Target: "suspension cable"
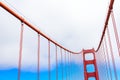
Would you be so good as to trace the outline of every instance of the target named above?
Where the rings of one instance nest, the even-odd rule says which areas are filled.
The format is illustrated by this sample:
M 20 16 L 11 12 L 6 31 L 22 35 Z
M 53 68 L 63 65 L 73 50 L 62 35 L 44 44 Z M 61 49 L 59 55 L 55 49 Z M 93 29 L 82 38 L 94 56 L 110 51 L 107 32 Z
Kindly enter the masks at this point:
M 105 51 L 104 42 L 104 38 L 103 41 L 103 45 L 102 43 L 103 49 L 102 47 L 103 51 L 104 58 L 105 64 L 105 68 L 107 72 L 106 73 L 107 79 L 109 80 L 108 71 L 107 63 L 106 58 Z
M 65 53 L 64 56 L 65 54 L 65 67 L 64 65 L 65 70 L 64 68 L 65 74 L 66 80 L 67 80 L 67 74 L 65 73 L 67 73 L 66 69 L 67 71 L 66 66 L 66 62 L 67 64 L 66 59 L 66 51 L 64 49 Z
M 58 65 L 57 54 L 58 54 L 57 51 L 57 44 L 56 46 L 56 80 L 58 80 Z
M 108 52 L 108 48 L 107 44 L 106 37 L 104 37 L 104 41 L 105 45 L 106 49 L 105 47 L 106 51 L 106 55 L 108 60 L 108 64 L 110 76 L 110 80 L 112 80 L 112 74 L 110 64 L 110 58 Z
M 40 69 L 40 34 L 38 34 L 38 53 L 37 58 L 38 56 L 38 60 L 37 63 L 38 61 L 37 65 L 37 69 L 38 75 L 37 76 L 37 80 L 40 80 L 40 71 L 39 73 Z
M 100 50 L 100 56 L 99 60 L 102 61 L 100 60 L 104 61 L 103 54 L 103 47 L 101 43 Z M 105 73 L 104 69 L 104 65 L 102 65 L 102 69 L 100 70 L 101 72 L 101 76 L 103 72 L 103 75 Z M 104 76 L 105 76 L 104 79 L 106 77 L 106 73 Z
M 99 63 L 98 61 L 100 61 L 100 49 L 99 48 L 98 52 L 95 53 L 97 53 L 96 56 L 97 61 L 96 59 L 98 68 L 98 70 L 99 76 L 101 71 L 99 67 L 100 62 Z
M 21 72 L 21 68 L 22 56 L 23 43 L 23 37 L 24 25 L 22 21 L 21 23 L 21 27 L 20 38 L 20 42 L 19 53 L 19 57 L 18 70 L 18 80 L 20 80 Z
M 35 26 L 28 21 L 20 15 L 14 11 L 1 1 L 0 3 L 0 7 L 2 7 L 3 8 L 15 17 L 19 20 L 23 22 L 25 23 L 23 24 L 25 24 L 34 31 L 38 33 L 42 36 L 47 39 L 51 42 L 65 50 L 69 52 L 72 52 L 74 54 L 80 54 L 80 52 L 74 52 L 64 47 L 58 43 L 57 42 L 46 35 L 37 28 L 35 27 L 37 26 Z
M 98 46 L 96 50 L 96 53 L 98 51 L 100 47 L 104 37 L 106 30 L 108 26 L 107 27 L 108 23 L 112 9 L 113 9 L 114 0 L 111 0 L 110 3 L 109 7 L 106 18 L 104 25 L 104 27 L 100 41 Z
M 66 50 L 66 80 L 68 80 L 68 52 Z
M 63 80 L 63 59 L 62 48 L 60 48 L 61 58 L 61 67 L 62 79 Z
M 117 46 L 119 55 L 120 57 L 120 43 L 117 30 L 116 23 L 113 11 L 111 11 L 111 15 L 113 26 L 115 35 Z
M 71 75 L 71 54 L 73 53 L 70 53 L 69 62 L 70 60 L 69 64 L 70 62 L 69 67 L 69 76 L 72 76 Z M 70 80 L 71 80 L 71 77 L 70 78 Z
M 116 68 L 115 62 L 114 58 L 112 45 L 110 37 L 109 29 L 107 28 L 108 41 L 109 43 L 110 51 L 112 59 L 113 67 L 114 69 L 115 79 L 118 80 Z
M 48 80 L 51 80 L 51 76 L 50 67 L 51 69 L 50 64 L 51 64 L 50 61 L 50 41 L 48 39 Z
M 69 65 L 70 67 L 69 63 L 70 65 L 69 60 L 69 55 L 70 53 L 68 51 L 68 72 L 67 70 L 68 74 L 68 80 L 70 80 L 70 74 L 69 76 L 70 70 L 69 67 L 70 69 Z

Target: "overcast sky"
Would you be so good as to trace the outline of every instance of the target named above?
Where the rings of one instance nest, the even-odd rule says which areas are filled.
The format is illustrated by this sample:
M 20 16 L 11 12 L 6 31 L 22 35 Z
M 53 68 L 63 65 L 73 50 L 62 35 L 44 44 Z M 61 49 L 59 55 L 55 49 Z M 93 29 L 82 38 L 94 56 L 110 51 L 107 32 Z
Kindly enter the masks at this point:
M 28 0 L 7 0 L 7 2 L 8 2 L 16 8 L 20 12 L 38 26 L 37 27 L 46 34 L 64 46 L 75 51 L 78 51 L 82 49 L 83 48 L 88 48 L 97 47 L 101 34 L 101 32 L 103 29 L 105 18 L 107 12 L 106 12 L 108 8 L 109 0 L 73 0 L 75 1 L 71 0 L 33 0 L 35 1 Z M 74 47 L 75 46 L 77 47 Z

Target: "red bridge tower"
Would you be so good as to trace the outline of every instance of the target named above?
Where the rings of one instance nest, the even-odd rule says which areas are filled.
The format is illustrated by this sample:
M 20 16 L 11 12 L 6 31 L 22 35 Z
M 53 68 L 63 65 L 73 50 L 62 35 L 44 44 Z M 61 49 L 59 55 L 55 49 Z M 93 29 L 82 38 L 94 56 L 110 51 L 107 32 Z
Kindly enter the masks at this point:
M 95 78 L 95 80 L 99 80 L 98 72 L 97 67 L 95 55 L 95 50 L 94 49 L 91 49 L 87 50 L 83 50 L 83 59 L 84 63 L 83 61 L 84 65 L 84 76 L 85 80 L 89 80 L 89 78 Z M 88 65 L 93 65 L 94 71 L 93 72 L 89 72 L 87 68 Z M 86 57 L 88 56 L 85 56 L 90 54 L 91 54 L 93 55 L 93 59 L 91 59 L 87 60 Z

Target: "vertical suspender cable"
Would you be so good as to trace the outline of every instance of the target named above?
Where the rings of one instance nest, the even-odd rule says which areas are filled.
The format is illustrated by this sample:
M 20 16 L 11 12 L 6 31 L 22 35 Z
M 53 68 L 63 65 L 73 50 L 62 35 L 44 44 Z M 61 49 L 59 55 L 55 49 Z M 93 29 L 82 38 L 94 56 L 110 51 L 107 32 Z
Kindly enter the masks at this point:
M 113 67 L 114 69 L 115 79 L 118 80 L 116 69 L 114 57 L 113 52 L 112 45 L 110 37 L 109 29 L 107 28 L 108 41 L 109 43 L 110 51 L 112 59 Z
M 68 80 L 68 52 L 66 50 L 66 80 Z
M 109 71 L 110 75 L 110 80 L 112 80 L 112 74 L 110 64 L 110 58 L 108 52 L 108 50 L 106 38 L 105 36 L 104 39 L 106 50 L 106 54 L 108 62 Z
M 103 47 L 103 42 L 101 45 L 101 51 L 102 61 L 105 63 L 105 60 L 104 56 L 103 52 L 104 54 Z M 107 78 L 107 75 L 105 71 L 106 71 L 105 66 L 105 64 L 103 65 L 101 65 L 105 68 L 102 68 L 102 70 L 103 72 L 101 73 L 105 73 L 105 78 Z
M 37 59 L 38 59 L 37 63 L 38 61 L 37 66 L 37 74 L 38 72 L 37 76 L 37 80 L 40 80 L 40 34 L 38 34 L 38 52 Z
M 69 72 L 70 80 L 71 80 L 71 54 L 70 52 L 69 63 Z
M 66 50 L 65 52 L 65 64 L 64 68 L 66 69 L 64 69 L 66 80 L 67 80 L 67 78 L 66 71 L 67 73 L 66 68 Z
M 108 70 L 106 58 L 105 52 L 104 41 L 103 39 L 103 51 L 105 63 L 105 68 L 107 72 L 106 71 L 107 79 L 110 80 L 108 74 Z
M 103 60 L 103 56 L 102 52 L 103 54 L 102 45 L 100 48 L 100 60 L 104 61 Z M 101 77 L 102 79 L 102 74 L 104 74 L 104 65 L 101 66 L 103 66 L 101 70 L 100 69 L 101 73 Z M 107 75 L 103 75 L 105 76 Z M 100 63 L 100 65 L 101 65 L 101 64 Z M 104 78 L 105 78 L 106 77 L 104 77 Z
M 61 58 L 61 67 L 62 79 L 63 80 L 63 59 L 62 52 L 62 48 L 60 48 Z
M 66 52 L 66 80 L 68 80 L 68 52 Z
M 72 76 L 73 68 L 73 64 L 72 66 L 73 61 L 72 63 L 73 58 L 73 54 L 71 54 L 71 80 L 74 80 Z
M 18 70 L 18 80 L 20 80 L 21 72 L 21 64 L 22 60 L 21 62 L 22 58 L 22 52 L 23 40 L 23 35 L 24 25 L 22 21 L 21 23 L 21 27 L 20 40 L 20 44 L 19 53 L 19 57 Z
M 57 44 L 56 46 L 56 80 L 58 80 L 58 63 L 57 60 L 58 62 L 57 57 Z
M 103 47 L 101 42 L 100 50 L 101 52 L 100 52 L 100 59 L 101 59 L 101 63 L 104 63 L 104 58 L 103 58 L 103 49 L 102 49 Z M 104 64 L 102 65 L 102 68 L 101 68 L 101 73 L 103 73 L 105 77 L 103 77 L 104 80 L 106 78 L 106 75 L 104 70 Z M 101 74 L 102 75 L 102 74 Z
M 48 80 L 51 80 L 51 76 L 50 67 L 51 62 L 50 64 L 50 41 L 48 39 Z
M 99 54 L 99 51 L 97 52 L 97 54 L 94 54 L 95 55 L 95 59 L 96 59 L 96 68 L 97 68 L 98 75 L 99 75 L 99 70 L 98 70 L 98 66 L 99 64 L 98 64 L 99 62 L 98 62 L 99 61 L 98 54 Z M 98 60 L 98 61 L 97 60 Z M 99 76 L 98 76 L 99 77 Z M 100 79 L 100 78 L 99 78 Z
M 99 58 L 98 56 L 99 61 L 100 61 L 101 58 L 100 54 L 101 52 L 101 46 L 98 51 L 100 52 L 98 54 Z M 99 68 L 99 75 L 100 74 L 102 70 L 100 70 L 102 68 Z M 98 61 L 98 65 L 101 63 L 99 62 Z M 101 78 L 101 77 L 100 76 L 100 78 Z
M 112 10 L 111 12 L 111 16 L 113 25 L 115 35 L 117 46 L 119 55 L 120 57 L 120 43 L 118 34 L 116 24 L 114 14 Z
M 67 70 L 68 74 L 68 80 L 70 80 L 70 78 L 69 71 L 70 73 L 69 66 L 69 55 L 70 53 L 68 51 L 68 72 Z

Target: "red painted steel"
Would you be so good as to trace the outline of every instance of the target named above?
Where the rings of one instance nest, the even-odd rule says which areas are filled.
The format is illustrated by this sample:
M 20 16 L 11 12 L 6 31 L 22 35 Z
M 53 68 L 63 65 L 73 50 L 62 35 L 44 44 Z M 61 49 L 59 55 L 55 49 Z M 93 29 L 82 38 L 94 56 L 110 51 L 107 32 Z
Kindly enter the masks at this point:
M 37 73 L 38 77 L 37 75 L 37 80 L 40 80 L 40 35 L 38 33 L 38 53 L 37 57 L 38 57 L 37 69 L 38 75 Z
M 112 80 L 112 71 L 110 67 L 110 58 L 108 52 L 108 48 L 106 38 L 106 37 L 105 35 L 104 42 L 105 47 L 106 51 L 106 54 L 108 62 L 108 66 L 110 75 L 110 80 Z
M 110 51 L 112 59 L 113 66 L 115 77 L 116 80 L 118 80 L 117 71 L 116 70 L 115 59 L 114 58 L 112 45 L 110 35 L 108 27 L 107 29 L 108 41 L 109 43 Z
M 57 53 L 58 55 L 57 49 L 57 45 L 55 45 L 56 47 L 56 80 L 58 80 L 58 61 L 57 58 L 58 60 Z
M 50 57 L 51 59 L 50 54 L 50 41 L 48 39 L 48 80 L 51 80 L 51 73 L 50 68 L 51 70 L 51 64 L 50 66 L 51 62 Z
M 66 57 L 67 59 L 66 55 L 66 51 L 64 49 L 64 54 L 65 58 L 64 56 L 65 60 L 64 58 L 65 61 L 64 65 L 65 63 L 65 67 L 67 63 L 67 60 Z M 64 67 L 65 76 L 67 76 L 67 72 L 66 66 L 65 69 Z M 67 80 L 67 77 L 66 78 L 65 80 Z
M 1 1 L 0 4 L 0 6 L 10 13 L 18 19 L 29 27 L 33 30 L 38 33 L 42 36 L 49 40 L 51 42 L 63 49 L 67 51 L 72 53 L 73 54 L 80 54 L 82 52 L 74 52 L 70 50 L 69 50 L 58 43 L 46 35 L 33 25 L 29 22 L 26 20 L 21 16 L 11 9 L 5 4 Z
M 98 69 L 97 68 L 95 54 L 95 50 L 93 49 L 89 49 L 87 50 L 83 50 L 83 56 L 84 70 L 84 76 L 85 80 L 87 80 L 91 77 L 95 77 L 96 80 L 99 80 Z M 87 65 L 90 65 L 88 64 L 93 64 L 95 68 L 95 72 L 87 72 Z M 86 54 L 89 54 L 92 53 L 94 58 L 93 60 L 86 60 L 85 57 Z
M 116 40 L 118 51 L 120 57 L 120 43 L 118 33 L 116 25 L 115 19 L 113 11 L 111 12 L 111 16 L 113 24 L 114 32 Z
M 71 76 L 71 52 L 69 55 L 69 76 Z M 68 79 L 71 80 L 71 79 L 72 78 Z
M 24 25 L 25 24 L 21 23 L 21 28 L 20 39 L 20 43 L 19 52 L 19 56 L 18 69 L 18 80 L 20 80 L 21 72 L 21 68 L 22 56 L 22 51 L 23 41 L 23 37 Z
M 62 76 L 62 80 L 63 80 L 63 57 L 62 48 L 60 48 L 61 58 L 61 68 Z
M 114 0 L 111 0 L 110 3 L 107 15 L 104 25 L 104 27 L 100 41 L 97 49 L 96 48 L 96 53 L 98 51 L 100 47 L 104 37 L 106 30 L 107 26 L 108 28 L 108 23 L 112 9 L 113 9 Z
M 103 52 L 102 56 L 103 54 L 103 59 L 105 67 L 104 72 L 106 69 L 106 76 L 107 80 L 111 80 L 107 78 L 109 78 L 108 75 L 108 69 L 106 59 L 105 50 L 104 43 L 102 43 L 102 54 Z
M 68 74 L 68 77 L 69 75 L 68 80 L 70 80 L 70 69 L 69 65 L 70 67 L 69 56 L 70 53 L 68 53 L 68 72 L 67 70 Z
M 38 55 L 37 56 L 38 56 L 37 58 L 39 59 L 37 59 L 37 72 L 38 74 L 37 74 L 37 80 L 40 80 L 40 74 L 39 71 L 40 71 L 40 36 L 42 36 L 48 40 L 48 80 L 51 80 L 51 72 L 50 69 L 51 69 L 51 57 L 50 57 L 51 52 L 50 51 L 51 51 L 51 47 L 50 46 L 52 45 L 50 43 L 54 43 L 55 46 L 56 48 L 55 48 L 55 51 L 56 51 L 56 59 L 55 60 L 56 60 L 56 80 L 58 80 L 58 48 L 60 48 L 60 54 L 61 54 L 61 62 L 63 62 L 63 55 L 62 55 L 63 53 L 62 53 L 62 50 L 66 51 L 64 53 L 65 54 L 64 57 L 65 59 L 64 58 L 65 66 L 67 63 L 70 67 L 68 68 L 67 67 L 64 68 L 64 70 L 63 70 L 63 64 L 61 63 L 62 64 L 62 80 L 63 80 L 64 75 L 63 74 L 65 74 L 65 76 L 70 76 L 71 75 L 71 67 L 72 67 L 72 65 L 70 65 L 71 54 L 80 54 L 80 53 L 83 53 L 83 63 L 84 63 L 83 65 L 84 65 L 84 77 L 85 77 L 85 80 L 88 80 L 88 78 L 90 78 L 90 77 L 95 77 L 96 80 L 99 80 L 99 74 L 98 74 L 98 69 L 97 68 L 98 68 L 96 64 L 96 56 L 95 55 L 96 55 L 95 53 L 99 53 L 100 54 L 100 58 L 104 58 L 105 59 L 105 62 L 107 64 L 107 60 L 108 60 L 109 71 L 110 70 L 110 76 L 111 76 L 111 80 L 112 80 L 112 73 L 110 68 L 110 58 L 108 53 L 108 47 L 106 43 L 107 43 L 106 40 L 104 41 L 103 40 L 106 39 L 105 33 L 106 33 L 106 29 L 108 32 L 107 32 L 107 35 L 108 35 L 108 43 L 109 43 L 110 51 L 111 52 L 112 62 L 113 63 L 113 68 L 114 68 L 115 78 L 116 78 L 116 80 L 118 80 L 117 72 L 116 71 L 115 59 L 114 59 L 113 50 L 112 50 L 112 44 L 111 44 L 110 34 L 109 34 L 109 30 L 108 30 L 108 22 L 111 14 L 112 20 L 113 21 L 114 33 L 115 33 L 116 41 L 117 42 L 117 46 L 118 46 L 118 51 L 120 55 L 120 42 L 119 42 L 119 37 L 118 37 L 117 28 L 116 28 L 116 23 L 115 23 L 114 14 L 113 14 L 112 9 L 113 9 L 114 0 L 112 0 L 110 1 L 110 5 L 109 6 L 108 12 L 106 17 L 105 23 L 104 23 L 104 27 L 102 34 L 98 47 L 97 47 L 97 50 L 94 50 L 94 49 L 88 49 L 88 50 L 84 50 L 80 52 L 74 52 L 60 45 L 60 44 L 58 44 L 57 42 L 50 38 L 48 36 L 43 33 L 41 31 L 34 26 L 31 23 L 24 19 L 21 15 L 18 14 L 10 8 L 1 1 L 0 1 L 0 6 L 10 13 L 11 14 L 21 21 L 21 33 L 20 33 L 20 49 L 19 49 L 19 62 L 18 62 L 18 80 L 20 80 L 20 76 L 21 76 L 21 64 L 22 64 L 22 46 L 24 45 L 22 43 L 23 43 L 23 31 L 24 31 L 24 27 L 23 24 L 25 24 L 33 30 L 38 33 Z M 91 73 L 87 72 L 87 68 L 86 67 L 87 65 L 89 65 L 89 64 L 93 64 L 95 68 L 95 72 L 91 72 Z M 92 53 L 94 58 L 93 60 L 85 60 L 85 54 L 89 54 L 89 53 Z M 71 79 L 69 77 L 66 77 L 66 80 Z M 104 47 L 102 46 L 102 44 L 104 42 Z M 105 55 L 105 49 L 106 49 L 106 55 Z M 101 53 L 103 53 L 102 55 Z M 106 68 L 108 67 L 106 66 Z M 106 48 L 103 48 L 106 47 Z M 99 52 L 99 51 L 101 51 Z M 69 60 L 67 61 L 67 60 Z M 106 69 L 106 70 L 108 70 Z M 70 54 L 70 55 L 69 55 Z M 107 58 L 107 59 L 106 58 Z M 64 72 L 63 71 L 64 71 Z

